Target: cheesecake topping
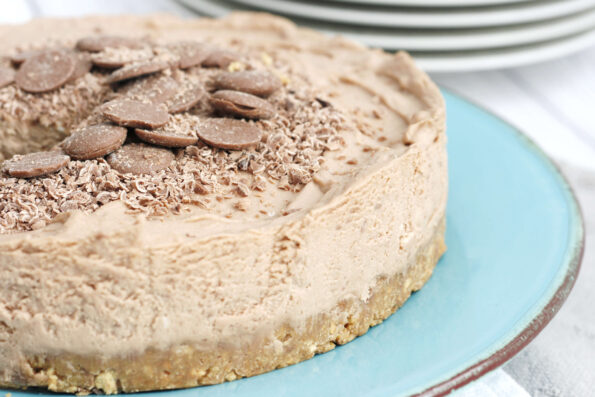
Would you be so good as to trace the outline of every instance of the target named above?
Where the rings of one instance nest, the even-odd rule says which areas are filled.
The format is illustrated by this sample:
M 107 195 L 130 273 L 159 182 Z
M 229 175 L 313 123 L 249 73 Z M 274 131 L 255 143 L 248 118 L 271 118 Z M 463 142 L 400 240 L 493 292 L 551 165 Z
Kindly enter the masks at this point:
M 53 43 L 45 49 L 41 48 L 20 52 L 21 66 L 15 60 L 3 67 L 17 75 L 30 68 L 42 70 L 47 77 L 39 81 L 32 78 L 30 84 L 42 84 L 44 92 L 34 93 L 35 89 L 23 90 L 18 81 L 0 90 L 0 106 L 24 121 L 31 114 L 57 114 L 42 125 L 63 120 L 69 135 L 49 153 L 46 166 L 20 172 L 7 160 L 0 182 L 0 195 L 7 200 L 0 210 L 0 233 L 31 230 L 43 226 L 59 213 L 75 209 L 92 211 L 112 201 L 121 200 L 131 211 L 154 215 L 179 212 L 186 205 L 209 206 L 211 202 L 249 196 L 250 191 L 262 192 L 271 184 L 282 190 L 299 191 L 320 168 L 324 151 L 341 148 L 342 140 L 338 133 L 344 119 L 332 105 L 322 106 L 307 82 L 295 75 L 296 84 L 289 84 L 283 64 L 273 65 L 269 56 L 264 63 L 261 52 L 243 53 L 199 42 L 153 43 L 145 40 L 109 37 L 98 40 L 88 38 L 78 41 L 75 51 L 64 43 Z M 26 105 L 29 110 L 19 113 L 14 105 Z M 40 59 L 51 67 L 40 68 Z M 78 103 L 81 95 L 85 96 L 82 108 Z M 59 110 L 60 103 L 69 104 Z

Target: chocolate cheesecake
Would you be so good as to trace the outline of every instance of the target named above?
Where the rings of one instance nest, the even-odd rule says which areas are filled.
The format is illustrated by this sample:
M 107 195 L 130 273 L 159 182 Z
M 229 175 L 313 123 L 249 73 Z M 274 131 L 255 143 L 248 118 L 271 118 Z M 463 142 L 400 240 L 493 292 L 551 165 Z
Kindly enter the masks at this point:
M 113 393 L 193 387 L 251 376 L 303 361 L 354 339 L 387 318 L 427 281 L 443 251 L 447 180 L 445 105 L 439 90 L 405 52 L 390 54 L 298 27 L 282 18 L 264 14 L 236 13 L 222 19 L 181 19 L 167 15 L 90 17 L 75 19 L 39 19 L 20 26 L 0 26 L 0 159 L 3 163 L 0 178 L 0 386 L 13 388 L 42 387 L 65 393 Z

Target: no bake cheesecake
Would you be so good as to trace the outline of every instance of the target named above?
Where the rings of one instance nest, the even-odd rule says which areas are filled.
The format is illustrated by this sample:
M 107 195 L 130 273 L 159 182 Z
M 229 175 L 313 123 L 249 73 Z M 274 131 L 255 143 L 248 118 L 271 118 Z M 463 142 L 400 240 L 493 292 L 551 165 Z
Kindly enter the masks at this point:
M 18 388 L 37 386 L 68 393 L 111 393 L 178 388 L 229 381 L 297 363 L 349 341 L 387 318 L 427 281 L 445 248 L 443 240 L 447 184 L 445 105 L 438 89 L 405 53 L 390 54 L 300 28 L 285 19 L 264 14 L 237 13 L 220 20 L 183 20 L 168 15 L 91 17 L 67 20 L 41 19 L 23 25 L 0 27 L 0 158 L 3 162 L 0 178 L 0 386 Z

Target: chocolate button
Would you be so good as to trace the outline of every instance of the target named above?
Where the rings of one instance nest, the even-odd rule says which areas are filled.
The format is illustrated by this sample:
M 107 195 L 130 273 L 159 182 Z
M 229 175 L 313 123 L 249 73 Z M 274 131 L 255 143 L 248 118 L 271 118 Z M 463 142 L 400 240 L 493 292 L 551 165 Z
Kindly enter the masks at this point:
M 239 54 L 231 51 L 218 49 L 212 49 L 206 58 L 202 63 L 202 66 L 208 67 L 212 67 L 225 68 L 231 63 L 239 59 L 240 58 Z
M 75 66 L 75 60 L 71 55 L 63 51 L 57 50 L 51 50 L 39 53 L 30 57 L 22 64 L 15 77 L 16 83 L 22 90 L 33 93 L 40 93 L 50 91 L 58 88 L 68 81 L 74 72 Z
M 160 106 L 155 104 L 129 100 L 114 100 L 107 103 L 102 106 L 102 113 L 105 117 L 119 125 L 130 127 L 143 128 L 157 128 L 166 124 L 168 120 L 169 115 L 164 106 Z
M 135 132 L 138 137 L 142 140 L 149 143 L 161 146 L 170 147 L 186 147 L 197 143 L 198 139 L 193 131 L 181 131 L 173 127 L 169 127 L 169 129 L 167 124 L 166 126 L 153 130 L 136 129 Z
M 130 61 L 119 59 L 104 57 L 93 57 L 92 62 L 96 67 L 107 69 L 117 69 L 122 67 L 128 63 L 130 63 Z
M 0 66 L 0 88 L 2 88 L 10 84 L 14 81 L 15 76 L 15 72 L 12 68 L 8 67 Z
M 142 40 L 131 38 L 116 36 L 103 36 L 93 36 L 80 39 L 76 44 L 76 48 L 81 51 L 98 52 L 105 50 L 107 48 L 118 48 L 123 47 L 133 49 L 138 49 L 146 45 Z
M 91 69 L 92 65 L 89 55 L 87 53 L 79 52 L 72 52 L 66 49 L 61 49 L 66 53 L 74 57 L 75 67 L 74 71 L 72 75 L 69 80 L 69 82 L 74 81 L 88 73 Z M 33 50 L 20 53 L 12 57 L 11 58 L 11 62 L 15 65 L 19 66 L 27 59 L 32 56 L 39 54 L 43 52 L 42 50 Z
M 107 161 L 112 168 L 122 173 L 143 174 L 150 174 L 165 169 L 171 164 L 175 157 L 173 153 L 169 150 L 150 146 L 143 144 L 138 144 L 134 143 L 125 145 L 116 151 L 107 156 Z
M 87 127 L 76 131 L 62 143 L 62 147 L 65 153 L 78 160 L 92 159 L 105 156 L 122 146 L 127 136 L 127 129 L 125 128 L 109 124 L 100 124 Z
M 74 71 L 69 80 L 72 82 L 85 75 L 91 70 L 92 64 L 89 55 L 86 53 L 74 53 L 71 55 L 75 61 L 75 66 Z
M 210 55 L 210 51 L 205 44 L 197 42 L 178 42 L 168 46 L 169 49 L 179 57 L 179 68 L 186 69 L 201 64 Z
M 216 89 L 220 89 L 240 91 L 251 94 L 263 97 L 267 97 L 282 86 L 280 79 L 276 76 L 269 72 L 259 71 L 240 71 L 238 72 L 224 72 L 215 77 L 213 82 Z
M 200 139 L 209 145 L 219 148 L 226 149 L 240 150 L 246 148 L 256 145 L 260 141 L 262 133 L 258 127 L 245 121 L 225 118 L 214 118 L 203 121 L 199 126 L 197 133 Z
M 50 50 L 58 50 L 66 52 L 71 52 L 72 50 L 66 47 L 54 47 L 50 48 L 24 51 L 17 54 L 10 56 L 10 60 L 12 64 L 18 67 L 26 60 L 30 57 Z
M 267 119 L 275 116 L 275 109 L 270 103 L 256 96 L 242 92 L 227 90 L 220 90 L 213 94 L 209 100 L 210 104 L 217 110 L 223 114 L 232 115 L 254 119 Z
M 21 178 L 27 178 L 46 175 L 57 171 L 66 165 L 70 160 L 68 156 L 58 152 L 38 152 L 24 155 L 18 155 L 5 162 L 3 167 L 10 176 Z
M 137 49 L 139 50 L 123 49 L 115 50 L 111 49 L 92 55 L 93 64 L 101 68 L 112 69 L 116 69 L 135 62 L 147 61 L 153 57 L 153 51 L 149 48 Z
M 141 62 L 128 65 L 117 70 L 110 74 L 105 81 L 108 85 L 117 82 L 137 77 L 149 74 L 155 73 L 170 67 L 170 64 L 166 61 L 150 60 L 152 61 Z
M 151 76 L 132 82 L 124 88 L 126 96 L 157 104 L 166 102 L 177 94 L 179 90 L 179 85 L 176 80 L 169 76 L 163 75 L 159 76 Z
M 181 93 L 172 99 L 168 108 L 169 113 L 173 113 L 172 114 L 184 112 L 190 109 L 200 102 L 205 93 L 204 89 L 200 86 L 196 86 Z

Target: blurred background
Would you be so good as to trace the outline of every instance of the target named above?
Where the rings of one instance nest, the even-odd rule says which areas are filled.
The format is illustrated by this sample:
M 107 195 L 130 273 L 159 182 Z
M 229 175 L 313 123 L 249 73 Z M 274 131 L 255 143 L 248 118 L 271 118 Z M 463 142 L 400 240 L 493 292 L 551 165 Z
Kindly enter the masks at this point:
M 328 0 L 322 1 L 270 0 L 1 0 L 0 5 L 0 23 L 22 23 L 32 18 L 46 16 L 74 16 L 90 14 L 169 12 L 184 17 L 224 15 L 234 9 L 265 11 L 290 17 L 299 24 L 317 29 L 332 35 L 340 34 L 373 47 L 410 51 L 418 63 L 440 85 L 489 110 L 517 127 L 538 143 L 558 164 L 575 189 L 584 212 L 587 236 L 586 250 L 580 277 L 567 302 L 552 322 L 532 343 L 500 370 L 484 379 L 483 384 L 458 393 L 470 396 L 595 396 L 595 390 L 595 280 L 595 246 L 593 235 L 595 228 L 595 0 Z

